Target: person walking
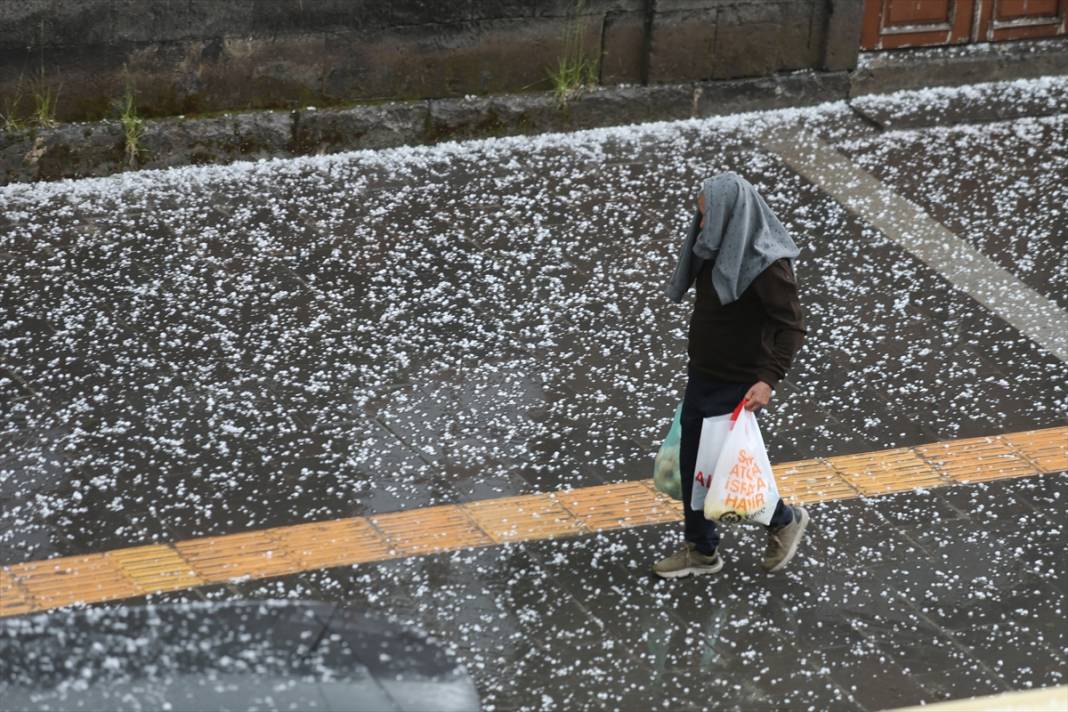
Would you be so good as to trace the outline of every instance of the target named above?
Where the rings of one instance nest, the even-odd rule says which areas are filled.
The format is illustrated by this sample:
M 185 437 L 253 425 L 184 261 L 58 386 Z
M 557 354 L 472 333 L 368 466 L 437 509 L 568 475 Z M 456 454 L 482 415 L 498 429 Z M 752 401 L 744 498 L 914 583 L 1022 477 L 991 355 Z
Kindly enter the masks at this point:
M 703 418 L 730 413 L 744 398 L 745 408 L 757 415 L 770 401 L 777 385 L 786 373 L 806 334 L 792 261 L 800 253 L 791 237 L 753 186 L 737 173 L 726 172 L 705 181 L 697 198 L 697 211 L 680 252 L 677 266 L 664 292 L 677 304 L 695 283 L 696 298 L 689 328 L 687 383 L 682 407 L 679 461 L 685 519 L 683 548 L 653 565 L 653 572 L 664 579 L 720 572 L 724 564 L 718 549 L 720 538 L 716 524 L 690 505 Z M 780 499 L 767 529 L 768 539 L 761 567 L 769 573 L 783 569 L 795 555 L 810 518 L 804 507 L 787 505 Z

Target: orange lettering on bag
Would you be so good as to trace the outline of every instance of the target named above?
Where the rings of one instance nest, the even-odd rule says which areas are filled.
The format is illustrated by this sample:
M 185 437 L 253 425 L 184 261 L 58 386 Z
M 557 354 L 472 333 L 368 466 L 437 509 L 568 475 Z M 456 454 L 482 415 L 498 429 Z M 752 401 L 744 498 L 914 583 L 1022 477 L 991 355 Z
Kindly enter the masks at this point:
M 759 510 L 765 506 L 765 499 L 763 493 L 759 493 L 751 497 L 737 497 L 732 495 L 725 498 L 724 503 L 724 508 L 729 511 L 737 512 L 743 514 L 750 514 Z

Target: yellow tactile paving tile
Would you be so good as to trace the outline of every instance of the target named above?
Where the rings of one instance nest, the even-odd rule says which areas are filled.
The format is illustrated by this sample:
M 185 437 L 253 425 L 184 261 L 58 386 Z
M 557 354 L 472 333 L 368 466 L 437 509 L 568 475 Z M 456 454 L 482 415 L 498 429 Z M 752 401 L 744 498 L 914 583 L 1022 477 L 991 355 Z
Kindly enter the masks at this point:
M 805 503 L 852 498 L 858 496 L 858 491 L 846 481 L 830 466 L 822 460 L 806 460 L 773 465 L 772 469 L 782 498 L 790 502 Z
M 574 536 L 587 532 L 676 521 L 682 518 L 682 504 L 655 490 L 651 479 L 453 505 L 447 505 L 190 540 L 169 545 L 140 546 L 85 556 L 66 557 L 0 567 L 0 616 L 17 615 L 81 602 L 93 603 L 241 578 L 265 578 L 310 570 L 518 541 Z M 818 502 L 952 484 L 1068 470 L 1068 426 L 844 456 L 776 464 L 773 468 L 783 497 L 794 502 Z
M 114 560 L 102 553 L 89 555 L 58 558 L 12 565 L 5 570 L 29 594 L 34 610 L 40 610 L 80 603 L 90 603 L 132 597 L 142 593 L 122 571 Z
M 178 552 L 192 567 L 197 576 L 209 583 L 247 577 L 258 578 L 294 573 L 301 570 L 299 564 L 282 543 L 263 531 L 208 537 L 176 543 L 175 547 Z
M 989 436 L 936 443 L 915 447 L 916 451 L 945 477 L 955 482 L 964 483 L 1023 476 L 1038 474 L 1038 470 L 1001 436 Z
M 301 570 L 308 570 L 376 561 L 392 558 L 390 548 L 382 535 L 365 519 L 359 518 L 296 525 L 267 530 L 268 535 L 280 542 L 297 562 Z
M 555 493 L 556 500 L 577 518 L 585 528 L 591 531 L 623 527 L 637 526 L 677 520 L 678 516 L 675 510 L 662 502 L 659 498 L 651 496 L 648 487 L 639 482 L 625 482 L 565 491 Z
M 150 545 L 106 552 L 106 556 L 115 562 L 124 575 L 129 579 L 144 593 L 169 591 L 201 585 L 204 581 L 198 577 L 189 563 L 182 559 L 174 548 L 164 545 Z
M 521 540 L 540 539 L 581 534 L 584 530 L 581 523 L 550 494 L 511 497 L 479 501 L 462 505 L 472 519 L 496 543 Z
M 16 615 L 32 612 L 34 609 L 28 593 L 23 590 L 6 570 L 0 569 L 0 617 Z
M 942 474 L 910 448 L 899 448 L 893 450 L 827 458 L 826 462 L 847 482 L 864 495 L 876 495 L 921 487 L 933 487 L 949 484 Z
M 1048 473 L 1064 471 L 1068 470 L 1068 426 L 1065 427 L 1010 433 L 1003 436 L 1006 441 L 1044 472 Z
M 684 516 L 684 508 L 682 502 L 656 489 L 655 484 L 653 480 L 646 480 L 641 482 L 660 502 L 662 506 L 665 506 L 675 513 L 675 519 L 682 519 Z
M 440 551 L 489 545 L 494 543 L 488 534 L 480 529 L 462 508 L 454 505 L 441 505 L 373 516 L 369 520 L 385 537 L 388 546 L 400 556 L 412 556 Z

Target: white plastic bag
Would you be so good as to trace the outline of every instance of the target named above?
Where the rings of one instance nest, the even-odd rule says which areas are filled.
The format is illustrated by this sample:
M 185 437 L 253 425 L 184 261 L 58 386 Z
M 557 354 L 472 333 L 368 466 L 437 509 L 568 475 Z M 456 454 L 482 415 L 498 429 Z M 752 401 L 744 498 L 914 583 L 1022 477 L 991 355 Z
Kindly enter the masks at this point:
M 769 525 L 780 497 L 755 414 L 739 405 L 730 417 L 729 429 L 713 470 L 708 496 L 704 500 L 704 514 L 706 518 L 726 523 L 748 521 Z
M 702 511 L 711 482 L 711 476 L 727 436 L 731 421 L 732 413 L 722 415 L 703 418 L 695 469 L 691 500 L 691 508 L 695 511 Z

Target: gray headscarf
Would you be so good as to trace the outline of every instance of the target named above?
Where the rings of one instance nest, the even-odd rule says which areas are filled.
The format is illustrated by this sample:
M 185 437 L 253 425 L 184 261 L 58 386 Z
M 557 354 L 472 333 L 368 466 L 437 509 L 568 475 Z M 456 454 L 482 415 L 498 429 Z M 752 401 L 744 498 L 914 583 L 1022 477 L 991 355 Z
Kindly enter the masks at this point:
M 786 230 L 753 186 L 745 179 L 733 172 L 726 172 L 706 180 L 702 187 L 705 210 L 705 227 L 700 228 L 701 212 L 696 211 L 689 231 L 683 243 L 674 273 L 664 290 L 671 300 L 678 303 L 692 284 L 706 260 L 714 261 L 712 283 L 721 303 L 725 305 L 736 300 L 757 276 L 778 259 L 790 258 L 791 269 L 799 250 Z

